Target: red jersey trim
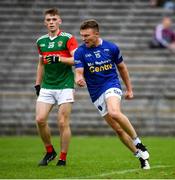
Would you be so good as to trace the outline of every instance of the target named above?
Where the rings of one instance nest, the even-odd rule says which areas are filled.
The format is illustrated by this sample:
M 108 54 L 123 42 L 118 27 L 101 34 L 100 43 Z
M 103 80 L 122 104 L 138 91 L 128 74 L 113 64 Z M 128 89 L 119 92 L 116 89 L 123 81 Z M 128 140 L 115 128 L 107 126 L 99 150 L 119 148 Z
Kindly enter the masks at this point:
M 78 49 L 78 43 L 74 36 L 72 36 L 67 42 L 67 47 L 70 52 L 76 49 L 77 47 Z
M 72 56 L 69 51 L 70 50 L 61 50 L 57 51 L 53 51 L 47 52 L 42 52 L 42 56 L 54 55 L 58 55 L 64 57 L 72 57 Z

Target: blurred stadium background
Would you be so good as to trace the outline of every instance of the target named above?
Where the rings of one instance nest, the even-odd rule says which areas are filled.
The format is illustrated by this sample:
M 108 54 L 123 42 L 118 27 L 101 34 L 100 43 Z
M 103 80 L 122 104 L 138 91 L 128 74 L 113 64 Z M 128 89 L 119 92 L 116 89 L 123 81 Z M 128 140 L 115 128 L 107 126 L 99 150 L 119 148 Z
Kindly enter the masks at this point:
M 122 101 L 123 110 L 130 119 L 135 127 L 139 135 L 146 136 L 175 136 L 175 56 L 166 50 L 150 49 L 148 45 L 151 39 L 155 25 L 161 21 L 163 15 L 168 14 L 175 21 L 174 13 L 160 8 L 153 8 L 149 6 L 149 0 L 73 0 L 51 0 L 47 1 L 43 0 L 1 0 L 0 3 L 0 135 L 33 135 L 37 134 L 35 123 L 35 104 L 36 98 L 34 88 L 36 68 L 38 60 L 38 56 L 35 43 L 37 38 L 46 33 L 43 23 L 43 11 L 48 8 L 56 7 L 60 10 L 63 21 L 62 29 L 75 35 L 80 44 L 79 27 L 82 20 L 90 18 L 94 18 L 100 23 L 101 29 L 101 34 L 104 39 L 110 40 L 118 44 L 121 48 L 125 61 L 128 65 L 133 85 L 135 95 L 135 99 L 131 101 Z M 76 87 L 76 101 L 74 104 L 71 119 L 72 135 L 112 135 L 113 132 L 102 119 L 90 101 L 86 88 L 81 89 Z M 56 109 L 55 107 L 49 119 L 50 126 L 53 134 L 57 134 L 56 115 Z

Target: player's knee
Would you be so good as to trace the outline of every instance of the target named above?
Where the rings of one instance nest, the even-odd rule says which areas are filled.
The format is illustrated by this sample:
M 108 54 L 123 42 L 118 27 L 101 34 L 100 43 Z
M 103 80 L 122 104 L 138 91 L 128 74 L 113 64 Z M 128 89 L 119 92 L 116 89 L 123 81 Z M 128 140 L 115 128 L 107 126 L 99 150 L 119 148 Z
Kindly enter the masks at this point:
M 119 137 L 121 137 L 123 135 L 124 131 L 122 128 L 117 128 L 119 129 L 115 129 L 116 132 Z
M 121 112 L 118 111 L 114 111 L 112 110 L 108 112 L 111 117 L 116 120 L 119 120 L 121 117 Z
M 69 123 L 64 120 L 60 120 L 59 123 L 59 127 L 60 129 L 64 129 L 68 127 L 69 127 Z
M 62 120 L 60 120 L 59 122 L 59 126 L 62 130 L 65 126 L 65 122 Z
M 60 128 L 64 128 L 64 121 L 59 121 L 59 126 Z
M 46 124 L 45 118 L 39 116 L 37 117 L 36 118 L 36 123 L 40 126 L 45 126 Z

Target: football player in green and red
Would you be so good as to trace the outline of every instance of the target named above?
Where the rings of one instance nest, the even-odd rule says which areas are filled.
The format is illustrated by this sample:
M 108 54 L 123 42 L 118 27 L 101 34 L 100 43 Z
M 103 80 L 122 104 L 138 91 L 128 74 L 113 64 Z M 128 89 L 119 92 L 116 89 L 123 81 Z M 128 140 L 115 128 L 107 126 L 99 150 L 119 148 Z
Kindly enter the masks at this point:
M 62 22 L 59 11 L 56 8 L 45 10 L 44 19 L 44 23 L 49 33 L 43 36 L 42 36 L 37 40 L 37 44 L 39 55 L 39 60 L 37 70 L 36 80 L 35 87 L 36 93 L 38 97 L 36 105 L 36 120 L 38 131 L 40 135 L 46 149 L 46 154 L 39 164 L 41 166 L 46 166 L 49 162 L 55 158 L 57 154 L 52 144 L 51 139 L 51 135 L 47 121 L 49 113 L 50 113 L 54 105 L 57 104 L 58 106 L 57 121 L 59 129 L 60 135 L 60 152 L 59 159 L 57 163 L 58 166 L 62 166 L 66 165 L 66 158 L 70 141 L 71 135 L 70 124 L 69 120 L 72 107 L 72 103 L 74 102 L 74 75 L 72 70 L 72 66 L 74 63 L 73 59 L 74 53 L 78 46 L 77 40 L 71 34 L 64 32 L 60 31 L 60 25 Z

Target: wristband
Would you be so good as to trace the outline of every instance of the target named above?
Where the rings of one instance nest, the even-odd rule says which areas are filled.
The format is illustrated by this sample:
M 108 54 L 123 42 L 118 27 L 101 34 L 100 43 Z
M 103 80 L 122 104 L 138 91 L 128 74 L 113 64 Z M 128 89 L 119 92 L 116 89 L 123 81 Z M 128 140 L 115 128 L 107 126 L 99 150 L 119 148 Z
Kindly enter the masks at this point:
M 36 85 L 34 86 L 36 93 L 36 95 L 39 96 L 40 90 L 41 89 L 40 85 Z

